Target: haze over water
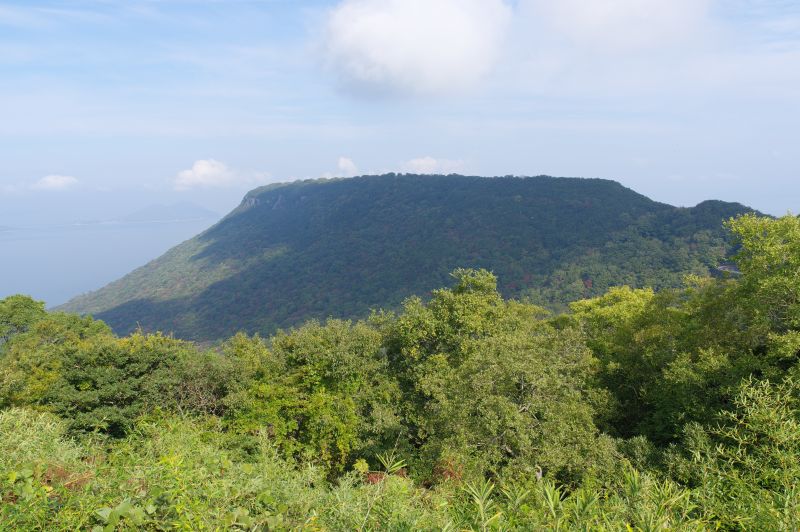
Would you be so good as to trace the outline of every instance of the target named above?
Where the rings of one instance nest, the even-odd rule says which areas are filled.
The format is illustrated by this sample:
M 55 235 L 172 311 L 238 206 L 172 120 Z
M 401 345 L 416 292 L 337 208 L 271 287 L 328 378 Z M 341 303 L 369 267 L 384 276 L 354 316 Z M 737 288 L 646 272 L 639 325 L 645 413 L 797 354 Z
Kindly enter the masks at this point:
M 58 225 L 13 229 L 0 231 L 0 261 L 2 268 L 0 279 L 0 299 L 13 294 L 22 293 L 46 302 L 49 307 L 56 306 L 79 294 L 99 288 L 157 257 L 175 245 L 193 236 L 212 225 L 213 220 L 200 220 L 126 223 L 118 222 L 97 223 L 82 225 Z

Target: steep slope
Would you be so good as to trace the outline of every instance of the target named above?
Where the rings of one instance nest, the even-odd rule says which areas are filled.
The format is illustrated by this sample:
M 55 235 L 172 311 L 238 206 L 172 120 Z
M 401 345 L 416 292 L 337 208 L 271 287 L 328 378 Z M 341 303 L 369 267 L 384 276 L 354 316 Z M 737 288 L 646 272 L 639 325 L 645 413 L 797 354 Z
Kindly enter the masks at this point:
M 678 285 L 686 273 L 707 274 L 727 252 L 721 220 L 749 210 L 743 205 L 709 201 L 692 208 L 678 208 L 653 201 L 612 181 L 598 179 L 437 176 L 389 175 L 343 179 L 304 181 L 263 187 L 247 193 L 241 205 L 213 227 L 105 288 L 77 298 L 64 306 L 65 310 L 93 314 L 124 334 L 139 326 L 147 330 L 173 331 L 179 337 L 208 340 L 224 337 L 240 329 L 265 333 L 312 318 L 364 316 L 372 307 L 392 308 L 410 294 L 419 294 L 447 284 L 449 272 L 458 267 L 482 267 L 495 271 L 506 296 L 527 297 L 555 308 L 573 299 L 601 293 L 609 286 L 621 284 L 661 287 Z

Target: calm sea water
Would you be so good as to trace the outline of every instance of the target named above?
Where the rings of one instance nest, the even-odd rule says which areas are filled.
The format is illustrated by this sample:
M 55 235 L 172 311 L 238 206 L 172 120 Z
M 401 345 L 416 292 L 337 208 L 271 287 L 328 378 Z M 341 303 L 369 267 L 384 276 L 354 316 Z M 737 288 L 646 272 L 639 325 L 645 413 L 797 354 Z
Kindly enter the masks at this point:
M 46 301 L 48 307 L 56 306 L 79 294 L 99 288 L 156 258 L 175 245 L 190 238 L 214 223 L 208 220 L 135 223 L 116 223 L 16 229 L 0 232 L 0 298 L 19 293 L 30 295 L 37 299 Z

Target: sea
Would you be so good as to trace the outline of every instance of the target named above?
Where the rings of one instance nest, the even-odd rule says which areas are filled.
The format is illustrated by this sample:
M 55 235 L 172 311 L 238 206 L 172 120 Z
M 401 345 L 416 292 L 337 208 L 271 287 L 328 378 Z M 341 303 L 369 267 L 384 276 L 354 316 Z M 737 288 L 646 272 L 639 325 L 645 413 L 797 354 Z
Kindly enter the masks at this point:
M 158 257 L 174 246 L 194 236 L 212 225 L 215 220 L 203 219 L 141 222 L 91 222 L 35 227 L 0 228 L 0 299 L 13 294 L 24 294 L 45 302 L 48 308 L 63 304 L 73 297 L 100 288 Z

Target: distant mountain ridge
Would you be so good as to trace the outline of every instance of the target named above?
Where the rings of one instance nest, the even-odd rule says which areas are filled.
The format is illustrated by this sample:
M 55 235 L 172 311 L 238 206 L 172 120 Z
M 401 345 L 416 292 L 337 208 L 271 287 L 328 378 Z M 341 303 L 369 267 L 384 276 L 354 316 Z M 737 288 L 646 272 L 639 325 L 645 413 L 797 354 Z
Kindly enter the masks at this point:
M 562 308 L 566 302 L 604 292 L 610 286 L 624 284 L 659 288 L 679 285 L 686 273 L 708 275 L 730 250 L 721 221 L 752 210 L 734 202 L 708 201 L 687 209 L 656 202 L 610 180 L 572 178 L 431 176 L 387 174 L 343 179 L 299 181 L 262 187 L 249 192 L 238 207 L 211 228 L 108 286 L 70 301 L 62 309 L 95 315 L 123 334 L 137 328 L 170 331 L 180 337 L 210 341 L 239 331 L 268 333 L 313 318 L 364 316 L 373 308 L 392 308 L 412 294 L 424 294 L 449 282 L 449 272 L 458 267 L 483 267 L 496 272 L 503 295 L 528 298 L 552 308 Z

